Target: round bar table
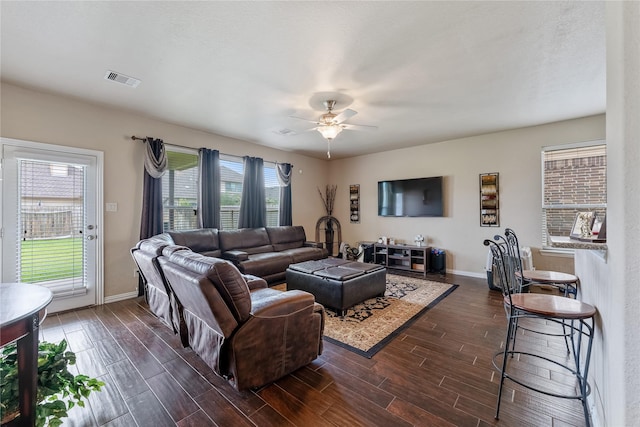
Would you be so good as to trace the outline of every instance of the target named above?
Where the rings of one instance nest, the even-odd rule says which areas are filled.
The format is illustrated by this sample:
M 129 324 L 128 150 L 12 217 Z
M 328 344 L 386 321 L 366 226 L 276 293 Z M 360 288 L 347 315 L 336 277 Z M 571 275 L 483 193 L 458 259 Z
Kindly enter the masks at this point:
M 51 301 L 53 296 L 50 290 L 41 286 L 23 283 L 2 283 L 0 287 L 0 348 L 17 340 L 18 372 L 20 403 L 20 426 L 34 426 L 36 419 L 36 403 L 38 366 L 38 333 L 39 325 L 46 315 L 46 308 Z
M 561 272 L 541 270 L 523 270 L 522 273 L 526 281 L 538 283 L 542 284 L 557 285 L 564 288 L 564 295 L 573 294 L 575 298 L 577 295 L 577 288 L 579 281 L 578 277 L 572 274 L 565 273 Z

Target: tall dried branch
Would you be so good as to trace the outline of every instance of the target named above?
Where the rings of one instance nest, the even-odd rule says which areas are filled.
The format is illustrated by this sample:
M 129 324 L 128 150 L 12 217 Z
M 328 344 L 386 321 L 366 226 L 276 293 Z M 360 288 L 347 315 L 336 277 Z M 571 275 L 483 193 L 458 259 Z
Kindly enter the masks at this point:
M 326 185 L 324 196 L 319 188 L 317 189 L 321 199 L 323 202 L 327 215 L 331 216 L 333 211 L 337 189 L 337 185 Z

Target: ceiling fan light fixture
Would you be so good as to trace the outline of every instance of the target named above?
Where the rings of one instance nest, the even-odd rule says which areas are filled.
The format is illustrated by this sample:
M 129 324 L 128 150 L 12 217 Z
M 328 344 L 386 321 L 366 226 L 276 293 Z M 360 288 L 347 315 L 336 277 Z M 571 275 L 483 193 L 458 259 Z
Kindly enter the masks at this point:
M 304 119 L 300 117 L 290 116 L 292 118 L 301 119 L 316 124 L 317 126 L 308 130 L 317 130 L 327 142 L 327 157 L 330 158 L 330 149 L 331 141 L 337 137 L 344 129 L 354 129 L 360 127 L 376 128 L 373 126 L 366 126 L 342 123 L 357 114 L 357 112 L 351 109 L 347 109 L 337 114 L 333 112 L 336 102 L 335 100 L 327 100 L 323 103 L 327 111 L 326 113 L 320 116 L 319 120 L 314 120 Z
M 330 140 L 334 139 L 343 129 L 340 125 L 336 124 L 327 124 L 316 127 L 318 131 L 325 139 Z

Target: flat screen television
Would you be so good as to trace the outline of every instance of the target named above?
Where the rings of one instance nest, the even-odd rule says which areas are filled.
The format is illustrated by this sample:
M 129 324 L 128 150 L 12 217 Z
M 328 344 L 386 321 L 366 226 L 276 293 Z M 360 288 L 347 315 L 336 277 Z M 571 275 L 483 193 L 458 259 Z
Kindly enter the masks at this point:
M 443 177 L 435 177 L 382 181 L 378 181 L 378 216 L 401 217 L 440 217 L 444 215 L 443 202 Z

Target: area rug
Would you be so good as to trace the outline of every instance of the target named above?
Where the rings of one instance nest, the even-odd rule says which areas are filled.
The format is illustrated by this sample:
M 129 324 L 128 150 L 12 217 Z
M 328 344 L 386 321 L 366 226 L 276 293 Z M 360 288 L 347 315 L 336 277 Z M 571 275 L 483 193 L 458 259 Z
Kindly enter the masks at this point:
M 439 302 L 456 289 L 458 285 L 455 285 L 412 277 L 387 274 L 386 278 L 387 282 L 385 296 L 369 299 L 347 310 L 343 319 L 332 310 L 326 309 L 324 336 L 326 340 L 363 356 L 370 358 L 411 324 L 417 318 Z M 276 288 L 286 289 L 286 284 L 281 284 Z

